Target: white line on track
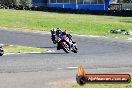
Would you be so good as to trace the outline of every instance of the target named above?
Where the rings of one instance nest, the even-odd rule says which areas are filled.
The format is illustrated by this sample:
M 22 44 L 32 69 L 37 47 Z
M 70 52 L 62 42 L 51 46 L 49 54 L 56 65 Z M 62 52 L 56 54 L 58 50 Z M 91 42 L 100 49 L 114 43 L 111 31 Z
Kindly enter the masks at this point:
M 55 50 L 49 50 L 46 52 L 50 53 L 55 52 Z
M 69 69 L 77 69 L 79 67 L 66 67 Z
M 61 70 L 68 69 L 77 69 L 79 67 L 65 67 L 63 68 L 57 68 L 57 70 Z
M 125 39 L 128 41 L 126 42 L 132 42 L 132 38 Z
M 101 36 L 91 35 L 81 35 L 75 34 L 73 35 L 81 37 L 85 37 L 98 38 L 109 38 L 105 36 Z
M 4 46 L 4 44 L 0 44 L 0 46 Z
M 64 68 L 57 68 L 58 70 L 62 70 Z
M 132 38 L 128 38 L 127 40 L 132 41 Z
M 23 54 L 21 53 L 7 53 L 5 54 L 2 55 L 12 55 Z
M 28 52 L 18 53 L 7 53 L 2 55 L 11 55 L 24 54 L 36 54 L 43 53 L 47 53 L 47 52 L 50 53 L 55 52 L 55 50 L 49 50 L 46 52 Z

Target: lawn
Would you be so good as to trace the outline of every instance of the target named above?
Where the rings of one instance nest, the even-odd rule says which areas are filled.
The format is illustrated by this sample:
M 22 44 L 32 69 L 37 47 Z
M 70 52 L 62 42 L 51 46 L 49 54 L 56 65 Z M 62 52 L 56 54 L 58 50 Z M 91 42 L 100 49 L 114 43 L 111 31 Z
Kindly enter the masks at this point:
M 26 53 L 39 52 L 46 52 L 48 50 L 39 48 L 29 47 L 24 46 L 12 45 L 5 45 L 3 46 L 2 46 L 4 50 L 5 55 L 6 54 L 13 53 Z
M 70 33 L 74 34 L 89 35 L 109 36 L 114 37 L 124 37 L 122 38 L 131 37 L 132 39 L 132 35 L 126 35 L 116 34 L 112 34 L 108 33 L 109 30 L 114 29 L 119 29 L 132 30 L 132 17 L 126 17 L 108 16 L 88 15 L 80 14 L 75 14 L 57 13 L 49 12 L 31 11 L 13 10 L 8 10 L 0 9 L 0 27 L 10 28 L 21 29 L 27 29 L 43 31 L 48 31 L 52 28 L 54 28 L 58 27 L 64 29 L 62 30 L 66 30 Z
M 74 84 L 69 87 L 66 88 L 132 88 L 132 84 L 87 84 L 83 86 L 80 86 L 76 84 Z

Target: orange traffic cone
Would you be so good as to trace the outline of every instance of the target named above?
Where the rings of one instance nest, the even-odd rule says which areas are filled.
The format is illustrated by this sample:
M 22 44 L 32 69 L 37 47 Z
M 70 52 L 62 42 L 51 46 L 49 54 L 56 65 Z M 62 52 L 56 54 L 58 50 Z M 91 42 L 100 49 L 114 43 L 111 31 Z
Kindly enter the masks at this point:
M 83 67 L 81 66 L 79 66 L 78 69 L 78 76 L 85 76 L 86 74 L 86 73 Z

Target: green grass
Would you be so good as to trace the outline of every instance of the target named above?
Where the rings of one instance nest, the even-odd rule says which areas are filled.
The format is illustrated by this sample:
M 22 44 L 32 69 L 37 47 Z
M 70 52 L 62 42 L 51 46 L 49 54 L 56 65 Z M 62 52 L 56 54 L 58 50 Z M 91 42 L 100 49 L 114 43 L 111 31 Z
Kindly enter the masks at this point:
M 52 28 L 54 28 L 58 27 L 64 29 L 62 30 L 66 30 L 70 33 L 75 34 L 92 35 L 106 36 L 117 37 L 121 37 L 125 38 L 132 37 L 132 35 L 111 34 L 107 32 L 110 30 L 113 29 L 119 29 L 132 30 L 132 17 L 125 17 L 107 16 L 87 15 L 73 14 L 67 14 L 46 12 L 32 11 L 28 11 L 12 10 L 8 10 L 0 9 L 0 27 L 12 28 L 21 29 L 27 29 L 43 31 L 48 31 Z
M 79 85 L 74 84 L 69 87 L 70 88 L 132 88 L 132 84 L 87 84 L 83 86 L 79 86 Z
M 23 46 L 13 45 L 6 45 L 2 46 L 4 50 L 4 52 L 5 54 L 10 53 L 24 53 L 37 52 L 46 52 L 47 50 L 46 49 L 36 48 Z

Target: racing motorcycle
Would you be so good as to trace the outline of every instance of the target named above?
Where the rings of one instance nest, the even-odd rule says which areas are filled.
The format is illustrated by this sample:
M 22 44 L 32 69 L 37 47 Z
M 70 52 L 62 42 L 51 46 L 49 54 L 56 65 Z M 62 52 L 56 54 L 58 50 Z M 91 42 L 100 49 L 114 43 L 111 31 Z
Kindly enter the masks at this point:
M 53 30 L 55 29 L 51 30 L 51 38 L 53 43 L 56 44 L 57 44 L 57 50 L 63 49 L 66 53 L 69 53 L 71 51 L 75 53 L 77 53 L 78 52 L 78 48 L 77 47 L 76 42 L 70 41 L 70 38 L 67 36 L 66 35 L 71 35 L 69 34 L 64 35 L 63 37 L 58 36 L 56 36 L 60 34 L 58 33 L 62 31 L 60 30 Z
M 76 42 L 69 41 L 71 40 L 65 35 L 64 38 L 59 38 L 61 37 L 56 36 L 57 44 L 57 50 L 63 49 L 66 53 L 69 53 L 71 51 L 75 53 L 79 52 L 78 51 L 78 49 L 76 43 Z

